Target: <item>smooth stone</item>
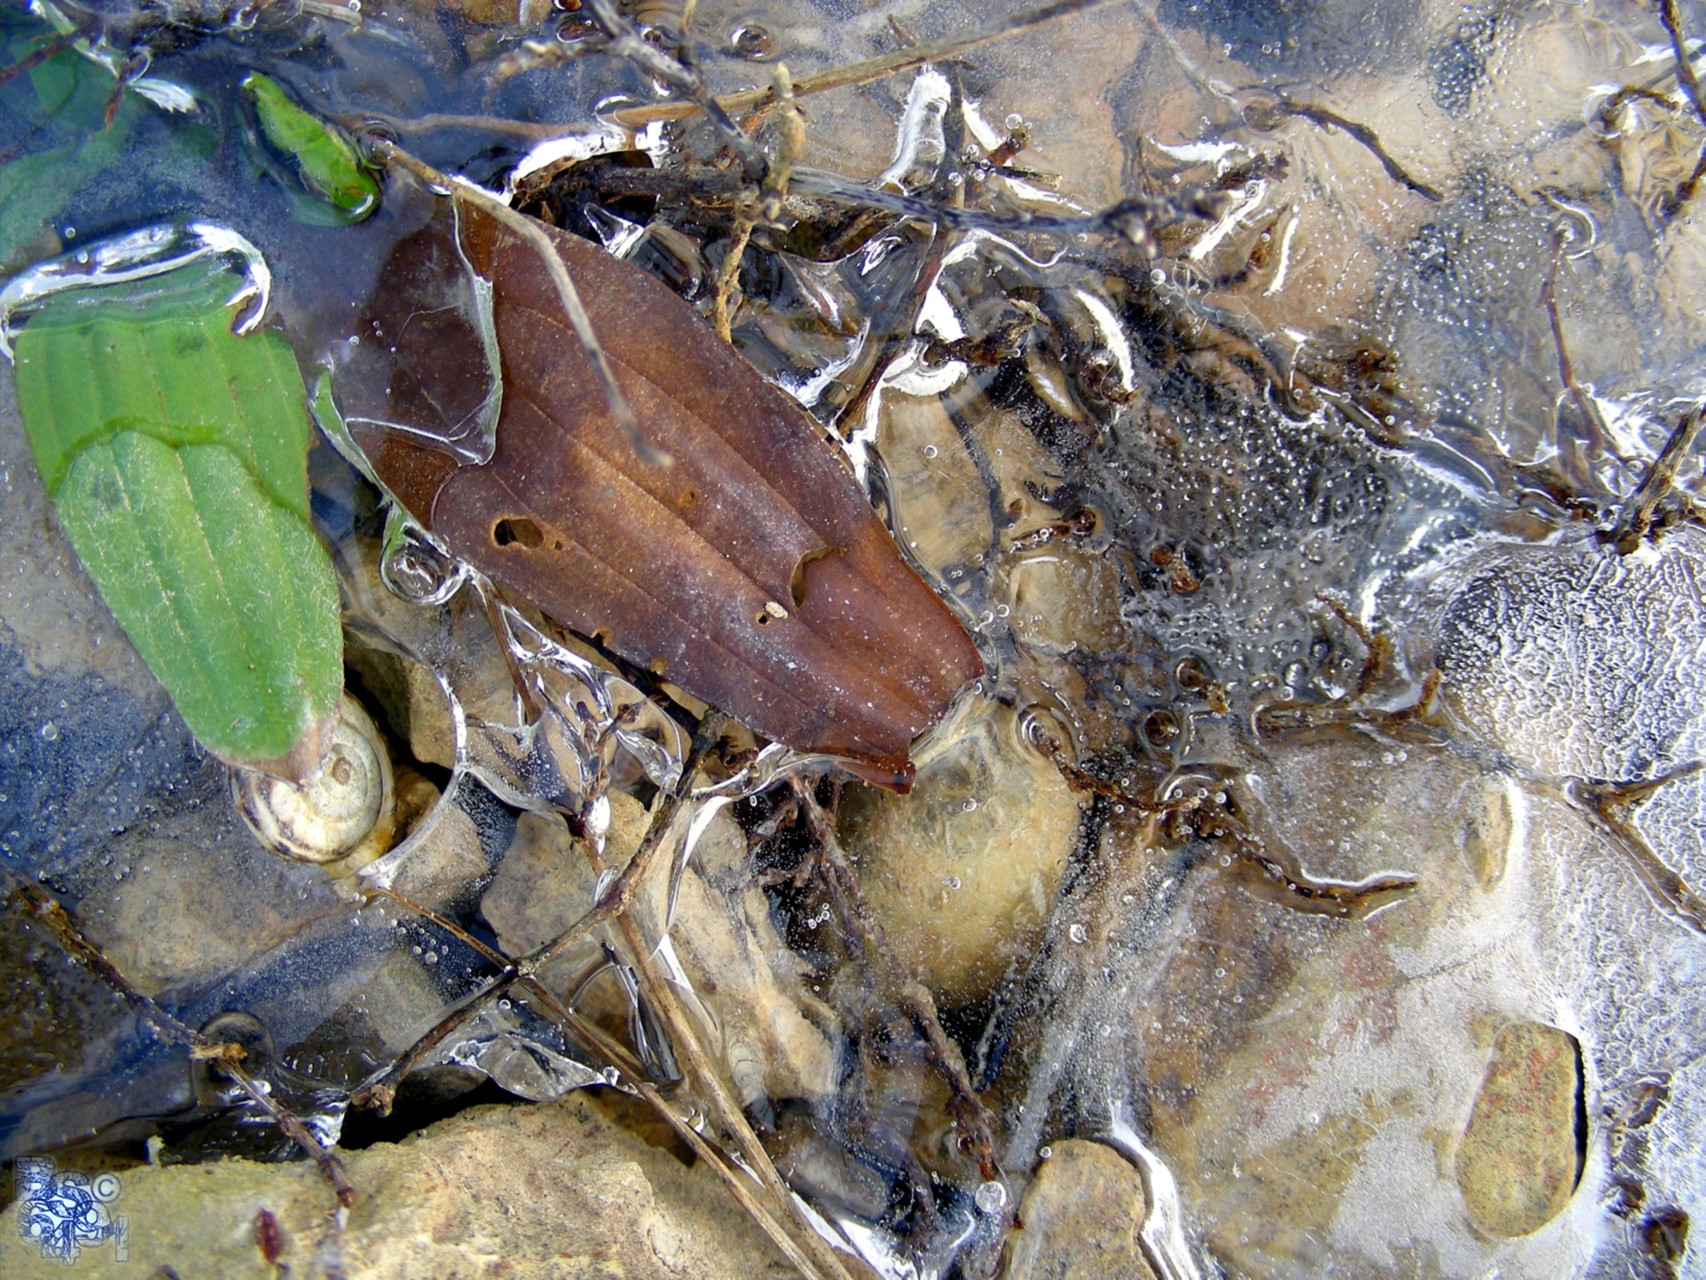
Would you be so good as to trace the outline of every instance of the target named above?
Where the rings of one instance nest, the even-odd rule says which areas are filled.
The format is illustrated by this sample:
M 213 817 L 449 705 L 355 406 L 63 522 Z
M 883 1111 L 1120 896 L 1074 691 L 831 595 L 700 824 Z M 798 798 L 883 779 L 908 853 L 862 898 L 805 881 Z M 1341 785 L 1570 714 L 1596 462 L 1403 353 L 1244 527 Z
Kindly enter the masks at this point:
M 1051 763 L 1020 743 L 1011 711 L 1000 709 L 938 759 L 921 767 L 912 795 L 899 796 L 861 785 L 848 788 L 839 828 L 869 904 L 904 967 L 949 1001 L 973 999 L 1032 958 L 1076 838 L 1081 804 Z
M 1054 1144 L 1050 1155 L 1038 1167 L 1021 1200 L 1018 1215 L 1019 1226 L 1009 1238 L 1002 1280 L 1152 1280 L 1153 1274 L 1137 1238 L 1148 1211 L 1145 1191 L 1139 1171 L 1110 1147 L 1094 1142 L 1071 1138 Z
M 1497 1237 L 1519 1237 L 1538 1230 L 1564 1210 L 1580 1178 L 1577 1101 L 1581 1086 L 1579 1049 L 1572 1035 L 1538 1022 L 1516 1022 L 1501 1028 L 1456 1157 L 1456 1178 L 1471 1219 L 1480 1230 Z

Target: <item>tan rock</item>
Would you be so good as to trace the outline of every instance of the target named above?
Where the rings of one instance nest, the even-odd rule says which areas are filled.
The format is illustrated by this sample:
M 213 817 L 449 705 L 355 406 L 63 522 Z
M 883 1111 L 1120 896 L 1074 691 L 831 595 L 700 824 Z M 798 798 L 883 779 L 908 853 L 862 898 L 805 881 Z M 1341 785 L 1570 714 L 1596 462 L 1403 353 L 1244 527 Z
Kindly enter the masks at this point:
M 421 831 L 419 841 L 405 853 L 391 888 L 420 905 L 437 910 L 444 908 L 470 884 L 486 873 L 487 865 L 474 822 L 466 811 L 452 803 L 436 815 L 431 812 L 442 800 L 437 788 L 428 780 L 410 771 L 398 778 L 400 825 L 407 826 L 430 819 L 432 825 Z
M 531 812 L 519 816 L 514 835 L 495 876 L 483 895 L 480 911 L 496 932 L 500 944 L 509 955 L 522 955 L 556 939 L 588 909 L 596 879 L 589 862 L 561 821 Z M 612 797 L 612 819 L 606 847 L 613 854 L 624 855 L 636 847 L 645 829 L 645 811 L 627 795 Z
M 1559 1215 L 1573 1194 L 1581 1172 L 1577 1143 L 1577 1097 L 1581 1086 L 1579 1050 L 1573 1037 L 1556 1028 L 1533 1021 L 1507 1024 L 1499 1033 L 1456 1158 L 1456 1179 L 1475 1226 L 1494 1236 L 1513 1237 L 1532 1233 Z
M 1075 1139 L 1054 1144 L 1050 1157 L 1040 1164 L 1019 1205 L 1019 1227 L 1008 1240 L 1002 1280 L 1153 1280 L 1153 1274 L 1137 1238 L 1147 1213 L 1146 1193 L 1138 1171 L 1120 1155 L 1103 1144 Z
M 279 1263 L 295 1278 L 339 1274 L 371 1280 L 604 1277 L 655 1280 L 782 1277 L 792 1272 L 703 1163 L 691 1167 L 607 1120 L 586 1096 L 578 1094 L 557 1105 L 474 1108 L 397 1144 L 380 1144 L 342 1156 L 359 1197 L 341 1233 L 332 1227 L 333 1196 L 312 1164 L 227 1163 L 127 1170 L 110 1212 L 128 1219 L 128 1261 L 116 1260 L 112 1244 L 83 1250 L 76 1263 L 77 1276 L 117 1280 L 168 1274 L 271 1280 L 282 1272 L 266 1262 L 257 1239 L 257 1218 L 265 1212 L 275 1224 Z M 67 1267 L 27 1246 L 19 1235 L 14 1204 L 0 1224 L 0 1273 L 16 1279 L 67 1275 Z
M 1104 554 L 1066 543 L 1048 546 L 1015 559 L 1010 566 L 1011 620 L 1016 638 L 1023 644 L 1059 652 L 1077 647 L 1095 651 L 1115 648 L 1126 635 L 1119 611 L 1120 577 L 1116 562 Z
M 330 878 L 316 868 L 295 864 L 269 853 L 230 815 L 226 822 L 228 833 L 221 840 L 192 814 L 161 829 L 160 834 L 121 837 L 112 848 L 114 878 L 99 882 L 78 909 L 86 933 L 138 990 L 150 995 L 178 984 L 231 974 L 308 929 L 342 927 L 329 921 L 348 916 L 354 908 L 333 891 Z
M 1019 742 L 1012 712 L 996 708 L 982 725 L 921 770 L 912 795 L 903 797 L 865 787 L 851 789 L 843 808 L 843 837 L 866 896 L 903 965 L 949 1000 L 973 997 L 1033 954 L 1076 837 L 1080 803 L 1050 763 Z

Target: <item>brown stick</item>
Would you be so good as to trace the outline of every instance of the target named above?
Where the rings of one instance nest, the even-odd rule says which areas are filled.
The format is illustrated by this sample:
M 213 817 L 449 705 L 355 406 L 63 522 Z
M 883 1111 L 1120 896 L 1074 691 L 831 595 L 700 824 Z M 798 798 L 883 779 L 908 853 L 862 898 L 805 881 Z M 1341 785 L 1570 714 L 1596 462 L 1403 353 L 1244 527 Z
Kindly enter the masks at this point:
M 1062 16 L 1104 7 L 1116 0 L 1055 0 L 995 26 L 981 28 L 968 34 L 856 62 L 803 78 L 793 86 L 795 97 L 805 97 L 835 89 L 867 83 L 921 65 L 942 60 Z M 625 127 L 638 129 L 655 121 L 676 121 L 702 114 L 703 108 L 696 102 L 674 101 L 616 111 L 611 118 Z M 725 94 L 714 100 L 731 115 L 768 110 L 779 102 L 774 87 Z
M 1628 503 L 1608 538 L 1622 555 L 1632 552 L 1650 531 L 1658 505 L 1672 489 L 1683 461 L 1691 451 L 1706 419 L 1706 405 L 1700 405 L 1684 414 Z
M 271 1092 L 239 1065 L 241 1048 L 211 1039 L 165 1011 L 149 997 L 135 989 L 124 975 L 85 937 L 59 901 L 33 883 L 15 879 L 13 893 L 31 914 L 54 934 L 56 941 L 72 958 L 121 997 L 140 1016 L 156 1028 L 167 1040 L 187 1047 L 195 1057 L 217 1062 L 274 1124 L 314 1160 L 344 1208 L 354 1206 L 357 1194 L 335 1152 L 322 1144 L 295 1115 L 273 1098 Z
M 879 922 L 864 902 L 856 877 L 825 813 L 810 790 L 794 782 L 795 798 L 820 851 L 820 864 L 843 924 L 878 984 L 906 1014 L 925 1041 L 925 1057 L 949 1087 L 953 1111 L 986 1180 L 1000 1176 L 994 1152 L 995 1120 L 971 1083 L 962 1052 L 943 1029 L 931 992 L 904 969 L 889 945 Z
M 1694 761 L 1662 776 L 1638 783 L 1606 784 L 1578 781 L 1565 785 L 1565 795 L 1585 806 L 1614 838 L 1636 876 L 1658 907 L 1695 933 L 1706 934 L 1706 903 L 1677 872 L 1657 854 L 1627 811 L 1647 799 L 1663 785 L 1701 771 L 1706 762 Z
M 719 738 L 726 718 L 714 710 L 703 719 L 683 767 L 679 784 L 663 794 L 643 840 L 623 871 L 598 900 L 558 937 L 522 957 L 510 959 L 475 944 L 501 970 L 491 983 L 452 1010 L 386 1069 L 369 1080 L 355 1095 L 358 1105 L 373 1106 L 387 1114 L 398 1084 L 439 1044 L 491 1001 L 522 981 L 542 991 L 535 979 L 540 971 L 603 924 L 626 913 L 679 808 L 686 789 L 706 754 Z M 437 923 L 450 924 L 435 915 L 427 915 Z M 425 910 L 403 900 L 413 910 Z
M 1278 117 L 1291 116 L 1307 120 L 1318 125 L 1343 131 L 1370 152 L 1394 181 L 1432 203 L 1441 203 L 1445 197 L 1439 190 L 1414 177 L 1387 152 L 1376 133 L 1369 127 L 1320 105 L 1295 102 L 1282 98 L 1270 103 L 1252 104 L 1245 109 L 1245 119 L 1255 129 L 1269 129 Z
M 1677 80 L 1699 120 L 1706 126 L 1706 100 L 1703 100 L 1701 84 L 1688 57 L 1677 0 L 1659 0 L 1658 15 L 1671 41 L 1675 62 Z
M 1550 268 L 1543 282 L 1540 300 L 1547 314 L 1555 348 L 1559 377 L 1584 424 L 1587 434 L 1587 445 L 1590 456 L 1597 457 L 1605 451 L 1609 432 L 1596 403 L 1587 395 L 1577 379 L 1562 328 L 1556 297 L 1556 279 L 1561 266 L 1565 236 L 1561 230 L 1555 235 Z
M 1658 11 L 1660 19 L 1671 41 L 1675 62 L 1677 80 L 1695 114 L 1702 124 L 1706 126 L 1706 104 L 1699 79 L 1688 56 L 1677 0 L 1659 0 Z M 1703 147 L 1694 169 L 1665 203 L 1661 211 L 1666 218 L 1673 217 L 1692 197 L 1706 173 L 1706 147 Z

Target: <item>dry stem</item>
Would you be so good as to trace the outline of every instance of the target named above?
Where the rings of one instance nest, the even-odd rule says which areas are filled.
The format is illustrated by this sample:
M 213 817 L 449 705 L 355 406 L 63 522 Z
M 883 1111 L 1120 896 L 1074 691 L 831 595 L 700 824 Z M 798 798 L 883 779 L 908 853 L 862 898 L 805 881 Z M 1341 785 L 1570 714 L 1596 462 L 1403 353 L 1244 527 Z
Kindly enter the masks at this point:
M 400 167 L 428 185 L 448 192 L 494 218 L 534 249 L 550 277 L 572 327 L 595 370 L 610 411 L 639 458 L 655 467 L 666 468 L 674 463 L 670 455 L 645 437 L 634 413 L 618 383 L 610 361 L 597 338 L 573 280 L 554 245 L 539 223 L 516 211 L 488 191 L 459 176 L 447 175 L 423 162 L 390 140 L 381 140 L 372 145 L 375 158 Z
M 1065 15 L 1106 7 L 1116 0 L 1057 0 L 998 24 L 963 35 L 871 58 L 806 77 L 793 85 L 793 96 L 802 97 L 867 83 L 931 62 L 940 61 Z M 625 127 L 637 129 L 655 121 L 684 120 L 705 112 L 700 102 L 675 101 L 617 111 L 612 118 Z M 730 115 L 767 111 L 781 101 L 774 88 L 745 90 L 716 97 L 715 103 Z
M 275 1100 L 271 1091 L 240 1065 L 241 1047 L 213 1040 L 176 1018 L 134 987 L 82 932 L 59 901 L 33 883 L 16 879 L 12 891 L 34 918 L 46 925 L 65 952 L 117 994 L 168 1041 L 188 1047 L 193 1057 L 216 1063 L 270 1120 L 314 1160 L 344 1209 L 354 1205 L 357 1195 L 340 1160 L 332 1150 L 324 1146 L 291 1111 Z

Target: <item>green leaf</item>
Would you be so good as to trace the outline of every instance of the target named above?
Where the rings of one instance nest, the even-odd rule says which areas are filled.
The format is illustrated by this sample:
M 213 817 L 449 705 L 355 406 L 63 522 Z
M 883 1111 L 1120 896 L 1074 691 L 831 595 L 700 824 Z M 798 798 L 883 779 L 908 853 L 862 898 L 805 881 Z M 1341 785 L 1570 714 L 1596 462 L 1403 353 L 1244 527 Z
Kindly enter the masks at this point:
M 341 131 L 301 108 L 278 83 L 256 71 L 242 81 L 243 98 L 255 116 L 266 143 L 289 159 L 303 188 L 326 208 L 335 222 L 347 223 L 361 221 L 377 208 L 381 192 L 375 179 L 361 161 L 353 143 Z
M 0 86 L 0 118 L 36 145 L 69 137 L 68 141 L 0 165 L 0 267 L 6 266 L 79 191 L 88 186 L 117 161 L 143 108 L 128 96 L 112 123 L 103 127 L 105 108 L 113 86 L 111 74 L 70 50 L 63 50 L 21 76 Z M 37 42 L 33 40 L 11 40 L 4 54 L 12 62 L 27 55 Z
M 200 741 L 213 753 L 236 763 L 300 776 L 316 763 L 318 729 L 334 711 L 343 680 L 338 595 L 329 558 L 309 519 L 306 454 L 310 441 L 304 381 L 283 337 L 264 331 L 240 337 L 231 332 L 231 299 L 240 278 L 214 261 L 202 259 L 152 278 L 61 290 L 36 303 L 14 338 L 19 407 L 35 458 L 62 523 L 91 578 Z

